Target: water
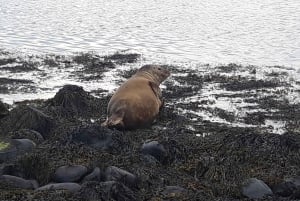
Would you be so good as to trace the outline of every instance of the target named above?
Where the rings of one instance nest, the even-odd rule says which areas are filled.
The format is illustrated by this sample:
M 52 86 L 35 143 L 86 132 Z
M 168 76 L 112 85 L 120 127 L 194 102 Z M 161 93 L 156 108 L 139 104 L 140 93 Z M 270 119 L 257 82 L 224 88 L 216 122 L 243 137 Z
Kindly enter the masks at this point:
M 164 63 L 177 61 L 181 62 L 212 63 L 210 64 L 235 62 L 244 64 L 265 65 L 282 65 L 300 68 L 300 0 L 214 0 L 166 0 L 162 1 L 156 0 L 111 0 L 107 1 L 101 0 L 16 0 L 12 1 L 0 0 L 0 47 L 10 50 L 18 50 L 34 53 L 54 53 L 63 54 L 80 51 L 95 51 L 102 54 L 128 49 L 140 53 L 150 61 Z

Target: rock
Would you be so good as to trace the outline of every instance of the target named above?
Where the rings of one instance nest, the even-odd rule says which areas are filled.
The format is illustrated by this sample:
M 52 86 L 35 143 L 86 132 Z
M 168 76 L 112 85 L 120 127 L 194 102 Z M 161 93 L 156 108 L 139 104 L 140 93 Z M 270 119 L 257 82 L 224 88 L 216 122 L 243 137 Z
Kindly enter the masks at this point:
M 82 188 L 78 194 L 79 194 L 83 201 L 84 200 L 114 200 L 127 201 L 131 201 L 140 200 L 136 198 L 136 194 L 130 189 L 123 184 L 119 182 L 113 181 L 101 182 L 101 183 L 93 181 L 89 181 L 82 184 Z
M 298 189 L 300 189 L 300 177 L 294 177 L 296 178 L 292 178 L 288 179 L 285 181 L 274 186 L 273 188 L 273 192 L 277 195 L 284 197 L 288 197 L 294 194 L 297 190 Z
M 135 187 L 137 184 L 137 177 L 131 173 L 127 171 L 114 166 L 109 166 L 111 167 L 106 168 L 105 173 L 105 181 L 116 181 L 121 182 L 130 187 Z
M 73 131 L 71 139 L 71 141 L 76 142 L 80 142 L 88 145 L 95 148 L 100 149 L 107 149 L 111 147 L 112 145 L 112 132 L 116 132 L 104 127 L 102 127 L 99 125 L 90 125 L 86 126 L 80 127 Z
M 77 115 L 82 113 L 86 111 L 89 105 L 89 99 L 91 99 L 90 95 L 85 91 L 84 91 L 82 87 L 74 85 L 66 85 L 58 91 L 54 97 L 54 98 L 49 100 L 48 103 L 49 106 L 59 107 L 61 111 L 62 112 L 66 115 L 72 115 L 76 114 Z
M 5 184 L 9 186 L 10 186 L 23 189 L 34 189 L 38 188 L 38 184 L 37 181 L 33 180 L 26 180 L 22 178 L 10 175 L 3 175 L 1 176 L 0 177 L 0 183 Z
M 25 129 L 31 129 L 37 131 L 45 138 L 46 138 L 53 127 L 54 123 L 53 119 L 49 116 L 45 114 L 41 111 L 31 106 L 19 106 L 11 111 L 10 119 L 11 125 L 16 132 L 16 130 Z
M 19 177 L 24 177 L 24 175 L 21 171 L 16 165 L 10 164 L 2 164 L 0 167 L 0 175 L 9 175 Z
M 54 181 L 59 182 L 74 182 L 78 181 L 87 173 L 87 169 L 85 166 L 79 165 L 72 165 L 70 166 L 62 166 L 57 169 L 54 174 L 53 179 Z
M 147 154 L 152 156 L 158 160 L 158 161 L 162 162 L 166 159 L 167 155 L 166 148 L 165 150 L 164 146 L 157 141 L 149 141 L 151 142 L 147 142 L 142 145 L 141 152 L 146 155 Z
M 56 183 L 50 184 L 37 188 L 36 191 L 49 190 L 67 190 L 73 193 L 74 193 L 80 190 L 81 189 L 81 185 L 80 185 L 76 183 L 68 182 L 70 183 Z
M 7 104 L 6 104 L 1 101 L 0 102 L 0 119 L 8 115 L 9 113 L 8 107 Z
M 273 194 L 272 190 L 262 181 L 255 178 L 251 178 L 247 180 L 243 183 L 242 190 L 242 194 L 246 197 L 250 198 L 251 199 L 260 199 L 264 197 L 264 196 L 271 195 Z
M 96 167 L 91 173 L 87 175 L 83 178 L 82 182 L 91 181 L 100 181 L 101 177 L 101 173 L 100 168 Z
M 17 139 L 26 138 L 31 140 L 37 144 L 43 142 L 44 140 L 43 136 L 38 132 L 34 130 L 28 129 L 22 129 L 20 130 L 19 130 L 13 133 L 13 137 L 11 138 Z
M 0 163 L 12 160 L 16 158 L 17 154 L 17 148 L 8 141 L 0 141 Z
M 165 190 L 162 193 L 164 196 L 173 197 L 179 196 L 187 192 L 186 189 L 183 188 L 179 186 L 166 186 Z
M 32 140 L 26 139 L 12 139 L 11 142 L 17 149 L 20 152 L 29 152 L 33 150 L 36 146 L 36 145 Z

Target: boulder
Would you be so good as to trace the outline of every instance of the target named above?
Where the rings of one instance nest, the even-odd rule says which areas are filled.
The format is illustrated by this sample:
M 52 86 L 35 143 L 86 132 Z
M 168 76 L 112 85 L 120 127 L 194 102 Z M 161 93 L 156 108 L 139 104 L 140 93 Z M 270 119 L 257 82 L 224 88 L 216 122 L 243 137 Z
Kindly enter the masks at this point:
M 135 187 L 137 184 L 137 177 L 131 173 L 127 171 L 114 166 L 111 166 L 106 168 L 104 176 L 105 176 L 105 181 L 116 181 L 121 182 L 130 187 Z
M 44 186 L 37 188 L 36 191 L 49 190 L 67 190 L 73 193 L 74 193 L 80 190 L 81 188 L 81 186 L 80 185 L 76 183 L 69 182 L 67 183 L 56 183 L 48 184 Z
M 243 184 L 242 189 L 242 194 L 246 197 L 252 199 L 260 199 L 268 195 L 272 195 L 273 193 L 269 186 L 268 186 L 261 180 L 254 178 L 249 178 L 251 179 L 247 179 Z
M 27 189 L 34 189 L 38 188 L 38 184 L 36 180 L 27 180 L 20 177 L 18 177 L 10 175 L 1 175 L 0 178 L 0 183 L 16 188 Z
M 87 172 L 88 171 L 86 167 L 81 165 L 69 165 L 67 166 L 62 166 L 57 169 L 54 174 L 53 179 L 54 181 L 59 182 L 76 182 L 80 180 Z

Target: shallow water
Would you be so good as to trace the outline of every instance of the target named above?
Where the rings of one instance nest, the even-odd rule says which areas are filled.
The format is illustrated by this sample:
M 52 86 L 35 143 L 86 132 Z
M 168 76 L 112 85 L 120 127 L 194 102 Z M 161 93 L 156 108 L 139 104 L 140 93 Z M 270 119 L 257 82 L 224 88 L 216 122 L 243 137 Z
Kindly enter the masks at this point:
M 214 1 L 204 0 L 200 1 L 194 0 L 112 0 L 108 1 L 98 0 L 85 1 L 81 0 L 16 0 L 12 1 L 0 0 L 0 47 L 10 50 L 20 50 L 32 53 L 57 53 L 62 54 L 80 51 L 95 51 L 101 54 L 105 54 L 127 49 L 136 51 L 152 62 L 169 63 L 176 61 L 181 62 L 212 63 L 210 64 L 235 62 L 244 64 L 265 65 L 281 65 L 299 67 L 300 61 L 300 0 L 267 0 L 263 1 L 257 0 L 250 1 L 244 0 L 218 0 Z

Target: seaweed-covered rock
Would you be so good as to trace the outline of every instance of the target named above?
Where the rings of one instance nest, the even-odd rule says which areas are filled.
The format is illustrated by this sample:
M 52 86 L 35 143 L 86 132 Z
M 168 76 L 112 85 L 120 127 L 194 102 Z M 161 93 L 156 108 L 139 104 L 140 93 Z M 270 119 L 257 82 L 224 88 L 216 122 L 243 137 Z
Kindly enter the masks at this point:
M 77 184 L 78 183 L 67 182 L 65 183 L 54 183 L 43 186 L 36 189 L 36 191 L 49 190 L 67 190 L 73 193 L 74 193 L 80 190 L 81 189 L 81 185 Z
M 35 189 L 39 186 L 38 185 L 37 181 L 33 180 L 28 180 L 18 177 L 10 175 L 1 175 L 0 178 L 0 184 L 9 187 L 25 189 Z
M 9 117 L 9 124 L 12 128 L 14 131 L 22 129 L 30 129 L 38 131 L 45 138 L 47 137 L 54 125 L 54 120 L 49 116 L 40 110 L 32 106 L 19 106 L 11 111 L 11 115 Z
M 114 181 L 101 182 L 101 183 L 93 181 L 88 181 L 90 182 L 85 182 L 82 186 L 82 188 L 78 194 L 84 200 L 110 200 L 127 201 L 131 201 L 140 200 L 134 192 L 122 183 Z
M 107 167 L 105 171 L 105 180 L 108 181 L 118 181 L 124 183 L 124 184 L 130 186 L 128 187 L 133 187 L 137 186 L 137 181 L 138 181 L 136 176 L 131 173 L 127 171 L 114 166 L 109 166 L 111 167 Z
M 74 182 L 78 181 L 87 173 L 87 169 L 85 166 L 79 165 L 72 165 L 70 166 L 63 166 L 58 168 L 55 172 L 53 176 L 53 180 L 57 182 Z
M 289 181 L 284 181 L 286 182 L 283 182 L 274 186 L 272 189 L 274 193 L 275 194 L 283 197 L 287 197 L 291 196 L 296 189 L 297 189 L 295 184 L 293 182 Z
M 100 181 L 101 177 L 101 172 L 100 168 L 96 167 L 91 173 L 85 176 L 82 180 L 82 182 L 91 181 Z
M 92 98 L 82 87 L 74 85 L 66 85 L 58 91 L 54 97 L 48 101 L 48 105 L 56 107 L 60 112 L 60 115 L 67 116 L 78 115 L 86 112 L 87 111 L 90 104 L 90 101 Z
M 14 146 L 16 147 L 19 152 L 28 152 L 33 150 L 36 146 L 36 145 L 32 140 L 26 139 L 12 139 L 11 141 Z
M 151 142 L 147 142 L 142 145 L 141 152 L 146 155 L 147 154 L 152 156 L 157 159 L 157 160 L 161 162 L 165 161 L 167 154 L 166 150 L 162 144 L 161 144 L 157 141 L 149 141 Z
M 37 144 L 38 144 L 44 141 L 44 139 L 42 135 L 38 132 L 34 130 L 28 129 L 23 129 L 13 132 L 12 137 L 13 138 L 15 139 L 26 138 L 31 140 Z
M 272 195 L 273 193 L 271 189 L 261 180 L 259 180 L 255 178 L 250 178 L 243 183 L 242 192 L 243 195 L 251 199 L 260 199 L 268 195 Z
M 0 119 L 8 115 L 9 113 L 8 106 L 6 104 L 1 101 L 0 102 Z
M 85 126 L 82 126 L 74 130 L 71 135 L 71 141 L 76 142 L 83 143 L 97 149 L 107 149 L 111 147 L 112 145 L 112 134 L 116 133 L 116 134 L 120 133 L 118 131 L 114 131 L 104 127 L 102 127 L 99 125 L 89 125 Z
M 0 141 L 0 163 L 7 161 L 9 161 L 16 158 L 17 154 L 17 148 L 13 145 L 12 145 L 10 141 Z

